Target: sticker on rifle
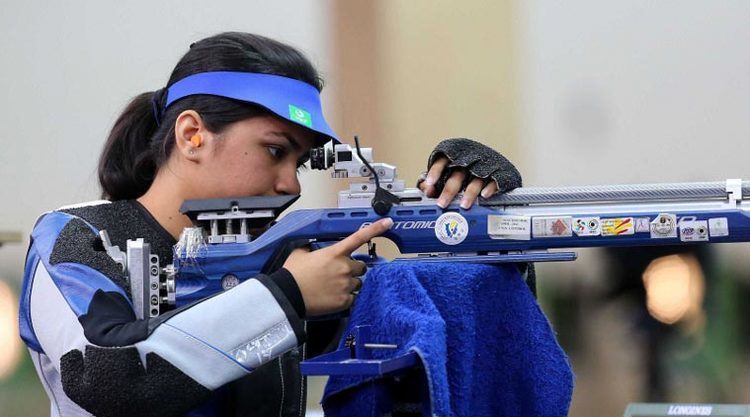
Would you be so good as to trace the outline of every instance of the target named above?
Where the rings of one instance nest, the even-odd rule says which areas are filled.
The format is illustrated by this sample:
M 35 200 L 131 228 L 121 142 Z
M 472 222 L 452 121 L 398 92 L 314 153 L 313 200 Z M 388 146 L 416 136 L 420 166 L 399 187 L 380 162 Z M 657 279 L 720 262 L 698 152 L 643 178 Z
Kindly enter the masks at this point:
M 635 225 L 635 231 L 636 233 L 640 233 L 644 232 L 646 233 L 650 232 L 650 218 L 648 217 L 639 217 L 634 219 Z
M 651 238 L 677 238 L 677 219 L 676 215 L 667 213 L 660 213 L 651 223 L 651 227 L 650 234 Z
M 708 220 L 709 230 L 710 237 L 718 237 L 729 236 L 728 223 L 727 218 L 723 217 L 721 218 L 712 218 Z
M 568 237 L 572 236 L 572 230 L 571 226 L 572 222 L 572 217 L 567 216 L 563 217 L 534 217 L 532 221 L 533 237 Z
M 684 242 L 704 242 L 709 240 L 708 222 L 705 220 L 698 220 L 694 217 L 684 217 L 680 219 L 679 228 L 680 240 Z
M 609 236 L 632 235 L 635 233 L 634 222 L 632 217 L 625 218 L 619 218 L 601 219 L 601 236 Z
M 443 243 L 449 245 L 457 245 L 464 241 L 468 234 L 469 229 L 467 220 L 460 214 L 455 212 L 445 212 L 436 220 L 434 229 L 436 237 Z
M 488 233 L 491 238 L 496 239 L 525 240 L 530 240 L 531 236 L 531 218 L 527 216 L 513 215 L 488 215 Z
M 237 276 L 236 276 L 232 274 L 227 274 L 222 277 L 221 281 L 221 285 L 224 290 L 228 290 L 237 286 L 240 282 Z
M 572 224 L 573 231 L 576 235 L 581 236 L 599 236 L 601 233 L 601 223 L 599 217 L 582 217 L 578 218 L 574 218 Z

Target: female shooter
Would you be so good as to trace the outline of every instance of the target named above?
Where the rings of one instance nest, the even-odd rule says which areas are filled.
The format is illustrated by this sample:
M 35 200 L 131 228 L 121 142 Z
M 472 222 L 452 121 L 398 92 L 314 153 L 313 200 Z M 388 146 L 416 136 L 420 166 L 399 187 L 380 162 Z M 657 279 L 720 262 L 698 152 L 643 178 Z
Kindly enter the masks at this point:
M 299 173 L 312 147 L 337 138 L 323 118 L 318 95 L 323 86 L 316 70 L 300 52 L 277 41 L 246 33 L 224 33 L 195 42 L 175 67 L 165 88 L 136 96 L 114 124 L 99 161 L 99 178 L 105 200 L 65 207 L 42 215 L 34 228 L 27 258 L 20 314 L 20 330 L 50 400 L 52 416 L 141 416 L 218 415 L 297 416 L 304 412 L 304 382 L 297 365 L 307 355 L 305 318 L 344 310 L 350 307 L 366 266 L 349 256 L 356 248 L 390 228 L 391 219 L 383 219 L 329 247 L 312 252 L 302 249 L 294 251 L 278 271 L 248 280 L 230 290 L 148 320 L 135 318 L 128 282 L 119 265 L 109 257 L 97 232 L 106 230 L 113 244 L 124 250 L 128 239 L 144 238 L 164 267 L 172 262 L 172 248 L 191 221 L 178 210 L 184 200 L 222 197 L 300 194 Z M 444 207 L 465 187 L 463 206 L 470 206 L 481 191 L 485 197 L 520 185 L 520 178 L 510 164 L 474 175 L 455 156 L 457 143 L 435 151 L 430 159 L 431 169 L 420 187 Z M 237 360 L 237 346 L 257 346 L 243 353 L 243 360 Z

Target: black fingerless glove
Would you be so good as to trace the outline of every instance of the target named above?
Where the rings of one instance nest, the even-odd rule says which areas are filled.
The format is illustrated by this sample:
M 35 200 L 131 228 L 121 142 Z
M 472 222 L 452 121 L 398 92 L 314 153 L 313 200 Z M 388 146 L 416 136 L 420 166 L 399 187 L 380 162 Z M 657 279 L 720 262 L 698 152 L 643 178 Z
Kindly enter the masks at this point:
M 441 156 L 447 157 L 450 161 L 449 168 L 464 168 L 475 177 L 496 182 L 500 194 L 522 186 L 522 179 L 520 173 L 510 161 L 498 152 L 491 148 L 474 140 L 463 138 L 453 138 L 444 140 L 435 147 L 428 160 L 428 169 Z M 437 189 L 441 191 L 445 182 L 450 174 L 451 170 L 446 170 L 436 185 Z M 467 182 L 472 178 L 467 176 Z
M 463 138 L 454 138 L 444 140 L 438 144 L 431 154 L 428 160 L 428 170 L 436 160 L 443 156 L 447 157 L 450 161 L 448 168 L 464 168 L 475 177 L 494 181 L 498 187 L 499 192 L 503 193 L 522 186 L 522 177 L 513 164 L 506 158 L 498 152 L 491 148 L 474 140 Z M 536 297 L 536 275 L 533 263 L 519 264 L 519 269 L 533 295 Z M 436 188 L 441 191 L 452 170 L 448 169 L 443 174 L 436 184 Z M 467 176 L 464 187 L 473 177 Z

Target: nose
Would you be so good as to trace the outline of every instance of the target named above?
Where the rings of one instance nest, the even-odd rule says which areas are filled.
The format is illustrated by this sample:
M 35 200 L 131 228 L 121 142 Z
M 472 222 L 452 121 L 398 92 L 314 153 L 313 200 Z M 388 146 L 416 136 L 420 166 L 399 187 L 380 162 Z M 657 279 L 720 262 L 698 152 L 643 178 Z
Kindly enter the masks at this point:
M 279 173 L 274 186 L 275 192 L 282 195 L 296 195 L 301 193 L 301 188 L 297 174 L 296 164 L 292 164 L 291 169 L 286 167 Z

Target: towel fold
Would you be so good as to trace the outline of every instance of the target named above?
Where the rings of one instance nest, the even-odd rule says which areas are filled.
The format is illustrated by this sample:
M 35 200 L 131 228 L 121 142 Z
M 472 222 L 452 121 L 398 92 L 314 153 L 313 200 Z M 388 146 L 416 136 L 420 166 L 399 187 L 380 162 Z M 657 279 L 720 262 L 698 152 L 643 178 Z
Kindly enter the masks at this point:
M 371 343 L 398 344 L 397 350 L 373 350 L 373 358 L 390 358 L 409 351 L 416 351 L 423 362 L 429 393 L 431 412 L 438 417 L 476 416 L 567 416 L 573 389 L 573 374 L 566 356 L 557 343 L 551 327 L 514 265 L 509 264 L 501 266 L 449 263 L 423 263 L 413 261 L 387 264 L 370 272 L 352 310 L 346 336 L 356 325 L 371 325 Z M 327 417 L 377 416 L 379 412 L 375 404 L 377 391 L 383 389 L 376 381 L 354 376 L 332 376 L 327 384 L 322 403 Z

